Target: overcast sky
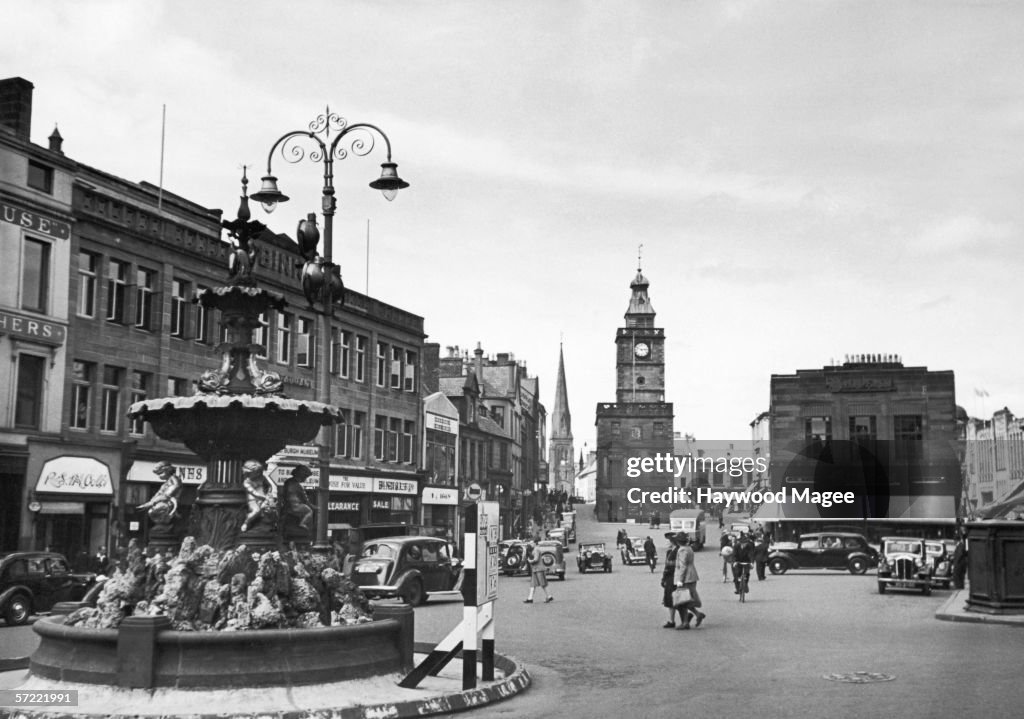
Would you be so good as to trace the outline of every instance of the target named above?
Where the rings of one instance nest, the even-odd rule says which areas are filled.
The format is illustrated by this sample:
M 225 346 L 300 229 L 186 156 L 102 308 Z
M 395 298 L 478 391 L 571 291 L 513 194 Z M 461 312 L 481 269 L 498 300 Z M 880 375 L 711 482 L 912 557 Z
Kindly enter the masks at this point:
M 667 399 L 675 405 L 675 429 L 705 439 L 749 439 L 749 422 L 768 408 L 770 375 L 831 364 L 852 353 L 899 353 L 906 364 L 955 371 L 958 401 L 973 416 L 1005 406 L 1023 414 L 1021 284 L 1024 251 L 1024 2 L 626 1 L 245 2 L 5 0 L 0 72 L 35 83 L 32 140 L 41 145 L 58 124 L 69 157 L 130 180 L 160 182 L 161 108 L 166 105 L 165 189 L 235 216 L 242 164 L 257 187 L 273 141 L 329 108 L 349 121 L 374 123 L 389 135 L 400 174 L 412 185 L 390 204 L 365 185 L 378 175 L 384 149 L 335 163 L 339 204 L 333 250 L 348 286 L 370 294 L 424 317 L 430 342 L 516 354 L 540 380 L 541 400 L 552 410 L 559 343 L 563 339 L 576 444 L 593 446 L 595 403 L 615 400 L 615 331 L 623 322 L 640 243 L 653 306 L 667 335 Z M 299 218 L 319 209 L 321 166 L 307 161 L 291 166 L 278 158 L 273 169 L 290 201 L 262 221 L 291 235 Z

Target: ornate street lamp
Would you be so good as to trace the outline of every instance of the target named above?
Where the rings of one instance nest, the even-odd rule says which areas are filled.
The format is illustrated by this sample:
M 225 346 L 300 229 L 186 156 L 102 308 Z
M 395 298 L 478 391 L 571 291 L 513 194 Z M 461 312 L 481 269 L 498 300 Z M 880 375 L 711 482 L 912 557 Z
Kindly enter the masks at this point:
M 320 234 L 314 213 L 308 214 L 306 220 L 300 221 L 297 231 L 297 241 L 305 262 L 301 276 L 302 290 L 312 308 L 318 301 L 323 309 L 318 313 L 322 348 L 317 387 L 317 401 L 330 405 L 331 321 L 335 304 L 343 302 L 344 289 L 339 266 L 332 261 L 333 218 L 337 206 L 333 181 L 333 161 L 346 159 L 349 155 L 366 156 L 373 150 L 377 135 L 383 140 L 386 148 L 386 158 L 379 178 L 370 182 L 369 186 L 380 191 L 388 201 L 392 201 L 400 190 L 410 185 L 398 176 L 397 164 L 392 161 L 390 141 L 385 133 L 374 125 L 366 123 L 351 124 L 328 108 L 309 123 L 308 130 L 296 130 L 284 134 L 273 144 L 268 154 L 267 168 L 260 191 L 250 196 L 254 200 L 260 202 L 266 212 L 273 212 L 277 205 L 290 199 L 280 191 L 272 167 L 274 155 L 279 149 L 283 160 L 293 164 L 305 159 L 321 163 L 323 168 L 322 212 L 324 220 L 323 231 L 324 244 L 322 256 L 317 250 Z M 327 547 L 327 537 L 330 461 L 329 456 L 330 428 L 325 428 L 320 435 L 320 469 L 316 540 L 316 546 Z M 308 153 L 298 142 L 311 139 L 316 145 Z

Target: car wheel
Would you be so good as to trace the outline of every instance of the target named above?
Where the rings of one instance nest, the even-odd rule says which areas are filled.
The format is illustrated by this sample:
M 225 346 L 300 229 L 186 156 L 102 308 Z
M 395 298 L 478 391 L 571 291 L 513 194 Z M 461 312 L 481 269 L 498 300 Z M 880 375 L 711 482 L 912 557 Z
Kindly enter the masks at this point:
M 778 558 L 774 558 L 769 561 L 768 566 L 771 573 L 778 575 L 784 574 L 789 569 L 788 564 L 784 559 Z
M 930 596 L 931 594 L 931 588 L 930 584 L 925 584 L 922 588 L 922 593 L 926 596 Z
M 561 581 L 565 581 L 565 572 L 562 572 L 557 575 L 559 580 Z
M 419 579 L 415 579 L 407 584 L 401 595 L 403 600 L 411 606 L 415 607 L 424 603 L 425 599 L 425 594 L 422 583 Z
M 848 568 L 851 574 L 858 575 L 865 574 L 867 567 L 867 562 L 860 558 L 854 558 L 849 561 Z
M 5 610 L 4 615 L 8 625 L 12 626 L 26 624 L 32 613 L 31 601 L 25 595 L 15 595 L 9 602 Z
M 880 594 L 884 594 L 885 592 L 886 586 L 885 588 L 885 583 L 879 581 L 877 585 L 878 589 L 878 593 Z

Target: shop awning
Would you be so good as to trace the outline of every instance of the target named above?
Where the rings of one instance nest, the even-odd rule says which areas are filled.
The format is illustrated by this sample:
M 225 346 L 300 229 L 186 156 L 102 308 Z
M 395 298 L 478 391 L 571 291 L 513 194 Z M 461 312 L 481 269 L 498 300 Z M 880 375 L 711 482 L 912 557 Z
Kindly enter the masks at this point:
M 39 476 L 35 489 L 37 494 L 74 494 L 113 497 L 112 484 L 109 467 L 103 462 L 91 457 L 73 456 L 61 456 L 45 462 Z
M 980 508 L 977 513 L 980 519 L 1003 519 L 1018 518 L 1024 515 L 1024 480 L 1015 487 L 998 499 Z

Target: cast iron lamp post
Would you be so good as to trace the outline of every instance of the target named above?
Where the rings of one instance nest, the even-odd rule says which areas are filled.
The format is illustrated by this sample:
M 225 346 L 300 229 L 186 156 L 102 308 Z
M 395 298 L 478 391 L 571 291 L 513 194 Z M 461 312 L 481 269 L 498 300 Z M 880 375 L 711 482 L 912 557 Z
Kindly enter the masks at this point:
M 334 159 L 343 160 L 351 153 L 357 156 L 365 156 L 374 149 L 376 135 L 385 142 L 386 157 L 380 178 L 368 183 L 370 187 L 380 190 L 388 201 L 393 200 L 399 190 L 410 186 L 397 174 L 397 164 L 392 162 L 390 141 L 384 132 L 372 124 L 360 123 L 349 125 L 345 119 L 328 109 L 309 123 L 308 130 L 295 130 L 284 134 L 273 144 L 268 154 L 267 173 L 263 178 L 260 191 L 251 195 L 268 213 L 290 198 L 279 191 L 272 167 L 274 153 L 280 148 L 282 158 L 289 163 L 297 163 L 307 157 L 306 151 L 296 142 L 305 139 L 313 140 L 315 146 L 307 156 L 312 162 L 321 162 L 323 169 L 322 211 L 324 221 L 324 248 L 322 257 L 316 250 L 320 236 L 314 212 L 298 225 L 297 237 L 300 252 L 306 261 L 302 271 L 302 289 L 311 306 L 318 302 L 322 305 L 318 321 L 322 347 L 317 386 L 317 401 L 330 405 L 330 370 L 333 310 L 335 303 L 343 303 L 344 291 L 339 266 L 332 261 L 333 218 L 336 208 L 333 168 Z M 327 537 L 330 463 L 329 452 L 331 427 L 325 427 L 320 434 L 320 468 L 316 533 L 316 547 L 327 547 Z M 347 146 L 340 144 L 345 137 Z

